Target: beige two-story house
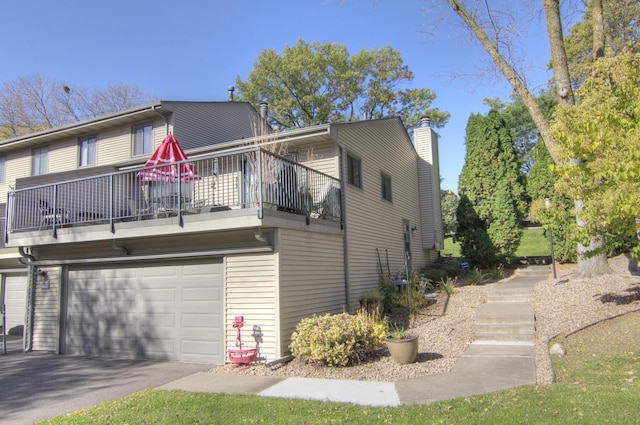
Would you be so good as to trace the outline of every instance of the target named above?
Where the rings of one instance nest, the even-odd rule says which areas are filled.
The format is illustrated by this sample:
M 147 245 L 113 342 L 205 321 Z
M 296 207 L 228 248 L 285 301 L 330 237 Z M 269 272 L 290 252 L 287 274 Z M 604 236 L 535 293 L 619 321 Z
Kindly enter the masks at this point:
M 408 267 L 417 269 L 436 259 L 442 239 L 436 135 L 426 121 L 410 136 L 399 118 L 323 125 L 277 133 L 265 130 L 264 117 L 247 104 L 238 102 L 160 102 L 136 109 L 2 142 L 0 152 L 4 157 L 7 186 L 5 249 L 15 264 L 6 264 L 7 275 L 19 275 L 18 259 L 28 270 L 23 276 L 25 349 L 67 353 L 221 363 L 227 362 L 227 349 L 236 348 L 235 316 L 244 316 L 243 347 L 257 347 L 261 358 L 271 361 L 287 355 L 290 336 L 299 320 L 310 315 L 357 309 L 360 295 L 377 287 L 381 266 L 395 273 Z M 146 161 L 171 133 L 181 145 L 187 158 L 172 166 L 143 167 Z

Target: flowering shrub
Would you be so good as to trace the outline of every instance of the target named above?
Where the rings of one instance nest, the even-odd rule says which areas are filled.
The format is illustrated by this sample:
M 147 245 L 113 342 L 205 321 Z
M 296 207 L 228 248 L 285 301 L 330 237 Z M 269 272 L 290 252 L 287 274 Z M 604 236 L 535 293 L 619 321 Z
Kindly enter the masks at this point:
M 290 347 L 293 356 L 309 362 L 316 362 L 330 366 L 346 366 L 359 363 L 384 342 L 388 327 L 386 321 L 380 321 L 368 315 L 363 310 L 354 315 L 346 313 L 332 315 L 316 316 L 303 319 L 297 326 L 292 336 Z

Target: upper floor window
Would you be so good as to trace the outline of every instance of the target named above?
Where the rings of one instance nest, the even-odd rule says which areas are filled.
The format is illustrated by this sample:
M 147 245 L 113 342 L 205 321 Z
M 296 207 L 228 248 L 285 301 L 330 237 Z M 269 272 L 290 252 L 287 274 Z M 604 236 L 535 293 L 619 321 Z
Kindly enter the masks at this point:
M 45 174 L 48 172 L 48 157 L 49 149 L 47 146 L 44 147 L 32 149 L 32 170 L 31 174 L 35 176 Z
M 388 201 L 392 201 L 391 190 L 391 177 L 383 173 L 381 176 L 381 178 L 382 198 Z
M 347 182 L 362 189 L 362 173 L 361 160 L 347 153 Z
M 134 156 L 152 153 L 153 143 L 153 129 L 152 125 L 146 125 L 142 126 L 133 128 L 133 154 Z
M 95 165 L 97 161 L 97 157 L 96 152 L 97 141 L 96 137 L 89 137 L 80 140 L 79 166 L 82 167 L 84 166 Z
M 6 181 L 6 158 L 4 157 L 0 157 L 0 183 L 5 183 Z

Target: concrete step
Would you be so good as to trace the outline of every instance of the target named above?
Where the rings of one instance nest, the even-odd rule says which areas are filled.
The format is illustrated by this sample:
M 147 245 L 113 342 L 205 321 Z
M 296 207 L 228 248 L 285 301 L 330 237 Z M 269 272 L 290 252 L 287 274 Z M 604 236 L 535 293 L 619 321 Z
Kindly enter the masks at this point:
M 504 302 L 511 303 L 515 302 L 522 303 L 528 303 L 531 299 L 531 294 L 525 294 L 516 292 L 512 293 L 503 293 L 487 293 L 487 303 L 500 303 Z
M 550 270 L 549 266 L 530 266 L 526 268 L 517 269 L 516 276 L 521 277 L 540 277 L 545 278 L 549 276 Z
M 483 323 L 499 323 L 503 322 L 512 323 L 522 322 L 527 323 L 534 323 L 534 311 L 532 306 L 528 304 L 519 302 L 512 303 L 506 302 L 501 303 L 487 303 L 479 305 L 476 312 L 476 322 Z
M 532 331 L 527 333 L 519 332 L 515 333 L 501 332 L 476 332 L 474 335 L 474 343 L 487 342 L 500 342 L 504 343 L 508 342 L 523 343 L 535 343 L 535 333 L 536 332 Z
M 474 331 L 478 333 L 486 333 L 490 332 L 497 333 L 524 333 L 528 334 L 536 331 L 533 323 L 518 322 L 516 323 L 478 323 L 477 321 L 474 327 Z

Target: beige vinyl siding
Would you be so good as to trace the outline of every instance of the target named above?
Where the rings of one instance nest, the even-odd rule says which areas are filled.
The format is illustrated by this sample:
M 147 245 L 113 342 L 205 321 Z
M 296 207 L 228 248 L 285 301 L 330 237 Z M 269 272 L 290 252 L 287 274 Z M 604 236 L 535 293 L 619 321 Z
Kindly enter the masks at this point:
M 252 348 L 256 346 L 256 342 L 252 336 L 253 326 L 259 326 L 263 336 L 259 347 L 261 356 L 271 360 L 280 356 L 276 343 L 278 336 L 276 324 L 276 295 L 275 258 L 273 254 L 267 254 L 230 256 L 226 257 L 226 307 L 224 328 L 226 333 L 226 348 L 235 348 L 236 330 L 232 326 L 235 316 L 244 316 L 245 325 L 241 330 L 243 348 Z
M 423 252 L 420 241 L 420 214 L 418 202 L 418 185 L 416 152 L 400 122 L 395 120 L 370 121 L 338 129 L 338 141 L 346 150 L 344 158 L 348 152 L 362 159 L 362 189 L 349 184 L 345 184 L 347 245 L 348 253 L 348 274 L 351 310 L 358 309 L 358 298 L 365 292 L 376 288 L 379 280 L 379 264 L 376 247 L 379 251 L 384 271 L 387 272 L 387 255 L 389 260 L 389 269 L 394 276 L 399 271 L 404 271 L 403 219 L 409 220 L 410 225 L 418 228 L 417 234 L 411 236 L 412 265 L 415 270 L 421 267 L 429 260 L 429 253 Z M 381 183 L 381 172 L 391 177 L 392 203 L 382 199 Z
M 57 352 L 59 349 L 59 328 L 60 306 L 60 280 L 61 274 L 59 268 L 43 268 L 47 273 L 49 281 L 49 288 L 41 288 L 36 284 L 34 284 L 35 292 L 35 300 L 33 308 L 34 313 L 33 320 L 32 349 L 35 351 L 48 351 Z
M 297 149 L 297 158 L 300 163 L 315 170 L 337 178 L 339 177 L 339 152 L 338 148 L 334 143 L 330 142 L 330 143 L 319 144 L 312 146 L 302 146 Z
M 72 170 L 78 168 L 78 138 L 72 138 L 49 146 L 48 170 L 47 174 Z
M 287 229 L 280 229 L 277 247 L 280 290 L 280 320 L 282 351 L 283 355 L 287 353 L 291 335 L 299 321 L 303 318 L 326 313 L 338 313 L 344 310 L 345 302 L 343 241 L 342 235 L 314 233 Z
M 186 150 L 252 137 L 255 135 L 256 129 L 260 127 L 260 118 L 256 111 L 246 102 L 165 102 L 165 106 L 173 111 L 173 124 L 176 128 L 174 135 L 181 144 L 182 148 Z

